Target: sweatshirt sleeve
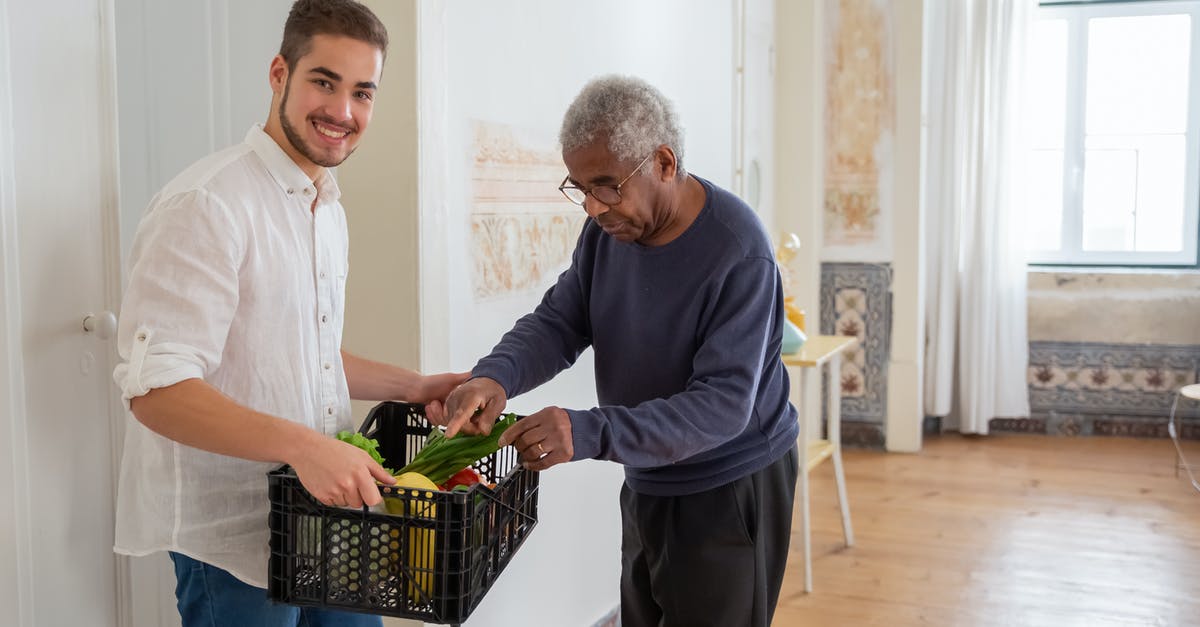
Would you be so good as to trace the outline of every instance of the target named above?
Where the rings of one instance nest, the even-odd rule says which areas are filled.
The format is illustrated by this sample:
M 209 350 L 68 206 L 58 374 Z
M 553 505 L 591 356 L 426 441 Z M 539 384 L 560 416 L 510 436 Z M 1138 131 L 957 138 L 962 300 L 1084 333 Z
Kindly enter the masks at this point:
M 782 321 L 781 287 L 777 267 L 772 259 L 751 256 L 732 266 L 720 281 L 712 307 L 698 331 L 699 343 L 693 362 L 693 373 L 683 391 L 668 397 L 646 401 L 633 407 L 603 406 L 587 410 L 568 410 L 572 424 L 575 459 L 595 458 L 615 461 L 633 468 L 654 468 L 694 458 L 729 441 L 745 431 L 750 420 L 758 420 L 756 401 L 768 355 L 777 353 Z
M 545 294 L 540 304 L 530 313 L 519 319 L 487 356 L 481 359 L 472 369 L 472 377 L 487 377 L 499 382 L 510 399 L 547 382 L 560 372 L 574 364 L 578 357 L 592 343 L 586 313 L 587 303 L 577 269 L 579 254 L 577 249 L 570 267 L 559 276 L 555 284 Z

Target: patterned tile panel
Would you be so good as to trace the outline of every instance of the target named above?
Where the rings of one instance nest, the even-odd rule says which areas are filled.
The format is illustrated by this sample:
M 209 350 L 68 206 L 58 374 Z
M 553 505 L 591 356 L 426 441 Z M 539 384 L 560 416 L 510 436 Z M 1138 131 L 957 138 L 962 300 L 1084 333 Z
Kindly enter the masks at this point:
M 998 431 L 1046 434 L 1046 420 L 1041 418 L 1033 417 L 1027 418 L 994 418 L 989 421 L 989 431 Z
M 848 263 L 823 263 L 821 271 L 820 333 L 854 336 L 859 340 L 858 346 L 844 354 L 840 375 L 841 409 L 843 420 L 883 424 L 885 419 L 887 390 L 887 367 L 890 357 L 891 301 L 891 268 L 886 264 Z
M 1031 410 L 1034 414 L 1047 412 L 1136 416 L 1165 416 L 1169 413 L 1176 389 L 1197 381 L 1197 374 L 1200 369 L 1200 345 L 1149 345 L 1054 342 L 1031 342 L 1028 376 Z M 1190 418 L 1200 417 L 1200 409 L 1193 407 L 1181 407 L 1181 414 Z
M 1030 342 L 1028 380 L 1032 415 L 1026 419 L 994 419 L 989 422 L 990 430 L 997 431 L 1042 433 L 1071 436 L 1108 435 L 1139 437 L 1168 437 L 1167 424 L 1178 388 L 1197 381 L 1200 371 L 1200 345 L 1117 344 L 1116 343 Z M 1180 422 L 1180 437 L 1187 439 L 1200 439 L 1200 403 L 1182 399 L 1176 412 Z

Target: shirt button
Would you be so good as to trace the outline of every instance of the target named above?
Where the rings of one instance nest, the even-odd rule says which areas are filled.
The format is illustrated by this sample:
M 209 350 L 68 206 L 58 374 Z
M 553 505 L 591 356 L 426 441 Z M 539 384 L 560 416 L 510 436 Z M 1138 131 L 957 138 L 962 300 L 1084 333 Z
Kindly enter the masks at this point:
M 311 189 L 307 188 L 304 190 L 304 194 L 307 195 L 311 195 L 312 191 Z
M 328 407 L 327 410 L 327 414 L 329 415 L 333 415 L 334 411 L 335 410 L 331 407 Z
M 326 323 L 327 321 L 327 316 L 323 314 L 321 317 L 321 321 L 322 323 Z
M 321 279 L 325 279 L 326 278 L 326 274 L 325 272 L 321 272 L 320 271 L 319 276 Z
M 290 188 L 285 192 L 289 195 L 293 195 L 294 193 L 294 189 Z
M 323 366 L 325 370 L 330 370 L 332 366 L 331 365 L 331 364 L 327 362 Z

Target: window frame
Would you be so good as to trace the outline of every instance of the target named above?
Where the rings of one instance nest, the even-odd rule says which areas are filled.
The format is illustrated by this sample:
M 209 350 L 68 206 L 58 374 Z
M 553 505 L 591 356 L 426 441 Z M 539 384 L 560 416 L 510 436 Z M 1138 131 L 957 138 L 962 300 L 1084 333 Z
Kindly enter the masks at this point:
M 1082 1 L 1042 2 L 1035 15 L 1034 20 L 1064 19 L 1067 24 L 1067 68 L 1068 84 L 1065 96 L 1065 134 L 1063 148 L 1063 215 L 1059 249 L 1055 251 L 1026 251 L 1028 264 L 1032 266 L 1128 267 L 1139 268 L 1200 268 L 1200 0 L 1086 0 Z M 1088 42 L 1087 23 L 1091 18 L 1161 15 L 1166 14 L 1187 14 L 1191 17 L 1187 132 L 1185 142 L 1186 163 L 1183 250 L 1178 252 L 1098 251 L 1083 251 L 1083 195 L 1086 119 L 1085 103 Z

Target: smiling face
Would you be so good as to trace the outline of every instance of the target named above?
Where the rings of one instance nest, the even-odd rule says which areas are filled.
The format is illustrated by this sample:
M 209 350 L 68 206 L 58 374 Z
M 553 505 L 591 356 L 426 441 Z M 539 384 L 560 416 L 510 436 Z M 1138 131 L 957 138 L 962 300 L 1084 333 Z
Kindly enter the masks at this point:
M 382 52 L 372 44 L 345 36 L 317 35 L 312 38 L 309 52 L 296 61 L 291 72 L 282 56 L 276 56 L 271 65 L 270 80 L 273 92 L 272 110 L 265 129 L 294 161 L 315 181 L 321 169 L 339 165 L 353 152 L 371 120 L 376 89 L 381 75 L 383 60 Z

